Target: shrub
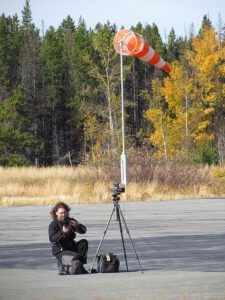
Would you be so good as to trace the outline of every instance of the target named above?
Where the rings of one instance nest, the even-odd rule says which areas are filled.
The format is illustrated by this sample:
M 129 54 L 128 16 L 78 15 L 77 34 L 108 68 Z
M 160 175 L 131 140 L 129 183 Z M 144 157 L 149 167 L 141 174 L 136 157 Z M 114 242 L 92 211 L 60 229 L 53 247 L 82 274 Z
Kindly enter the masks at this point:
M 5 161 L 5 166 L 12 167 L 18 167 L 27 166 L 29 165 L 26 160 L 22 157 L 16 154 L 13 154 L 9 156 Z
M 197 162 L 202 164 L 205 165 L 214 165 L 218 163 L 218 155 L 215 149 L 209 146 L 203 146 L 205 147 L 200 148 L 198 156 Z

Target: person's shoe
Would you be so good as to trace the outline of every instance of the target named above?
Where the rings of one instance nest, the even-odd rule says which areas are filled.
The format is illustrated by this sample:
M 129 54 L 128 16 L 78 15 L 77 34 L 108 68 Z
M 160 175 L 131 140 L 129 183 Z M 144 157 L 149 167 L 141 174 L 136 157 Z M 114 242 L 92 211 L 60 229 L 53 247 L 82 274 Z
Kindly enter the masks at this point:
M 59 261 L 57 264 L 57 267 L 59 271 L 59 275 L 63 275 L 63 270 L 62 265 Z

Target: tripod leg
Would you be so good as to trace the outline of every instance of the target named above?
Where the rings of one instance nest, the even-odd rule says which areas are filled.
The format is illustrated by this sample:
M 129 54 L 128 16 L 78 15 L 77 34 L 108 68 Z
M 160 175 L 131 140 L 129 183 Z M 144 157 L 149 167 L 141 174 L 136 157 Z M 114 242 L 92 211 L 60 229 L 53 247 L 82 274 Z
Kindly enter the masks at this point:
M 129 230 L 124 218 L 124 217 L 120 208 L 119 206 L 118 210 L 119 208 L 120 214 L 121 216 L 126 229 L 128 235 L 134 250 L 136 257 L 137 260 L 140 268 L 140 270 L 142 273 L 143 275 L 143 270 L 140 263 L 135 247 L 129 232 Z
M 109 218 L 104 231 L 101 239 L 97 249 L 96 254 L 92 263 L 89 273 L 90 274 L 92 270 L 97 257 L 102 243 L 105 236 L 110 223 L 112 217 L 115 210 L 115 207 L 114 207 Z
M 127 271 L 128 271 L 128 267 L 127 258 L 125 247 L 123 235 L 122 225 L 121 222 L 120 213 L 121 211 L 119 210 L 119 206 L 116 207 L 117 218 L 119 222 L 120 231 L 122 242 L 124 254 L 124 256 L 126 264 Z

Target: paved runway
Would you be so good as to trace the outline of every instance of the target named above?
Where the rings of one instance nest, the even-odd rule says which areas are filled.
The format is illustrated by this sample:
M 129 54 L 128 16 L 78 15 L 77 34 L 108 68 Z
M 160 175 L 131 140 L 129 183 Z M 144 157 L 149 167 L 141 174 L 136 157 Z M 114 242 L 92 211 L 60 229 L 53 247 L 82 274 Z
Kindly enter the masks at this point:
M 129 272 L 126 271 L 118 222 L 113 217 L 99 253 L 110 251 L 119 256 L 121 263 L 121 272 L 112 274 L 99 274 L 72 276 L 58 276 L 55 260 L 51 255 L 51 249 L 48 239 L 48 225 L 51 220 L 49 213 L 51 207 L 47 206 L 37 207 L 0 207 L 0 227 L 1 231 L 0 242 L 0 299 L 34 300 L 93 299 L 97 300 L 106 299 L 209 299 L 225 299 L 225 199 L 207 199 L 201 200 L 167 201 L 126 203 L 125 207 L 121 204 L 129 230 L 145 274 L 141 274 L 132 246 L 128 238 L 125 228 L 124 233 L 128 262 Z M 113 208 L 113 204 L 105 205 L 84 205 L 72 206 L 71 215 L 87 226 L 88 231 L 85 236 L 89 241 L 89 256 L 87 269 L 90 267 L 106 224 Z M 85 237 L 80 235 L 77 239 Z

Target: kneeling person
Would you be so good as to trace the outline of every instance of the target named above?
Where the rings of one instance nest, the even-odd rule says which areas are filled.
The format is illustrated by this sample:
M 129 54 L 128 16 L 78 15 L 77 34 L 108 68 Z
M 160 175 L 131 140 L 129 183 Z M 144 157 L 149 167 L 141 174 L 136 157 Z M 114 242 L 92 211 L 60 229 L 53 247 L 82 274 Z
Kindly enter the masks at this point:
M 80 234 L 86 234 L 86 227 L 73 218 L 70 218 L 69 215 L 70 207 L 63 202 L 58 202 L 52 209 L 51 213 L 53 220 L 49 226 L 49 239 L 52 244 L 52 251 L 53 255 L 57 258 L 58 262 L 58 267 L 61 275 L 64 272 L 62 268 L 65 263 L 65 257 L 69 261 L 75 260 L 80 262 L 79 273 L 89 273 L 83 268 L 83 264 L 87 263 L 88 242 L 85 238 L 75 243 L 76 232 Z

